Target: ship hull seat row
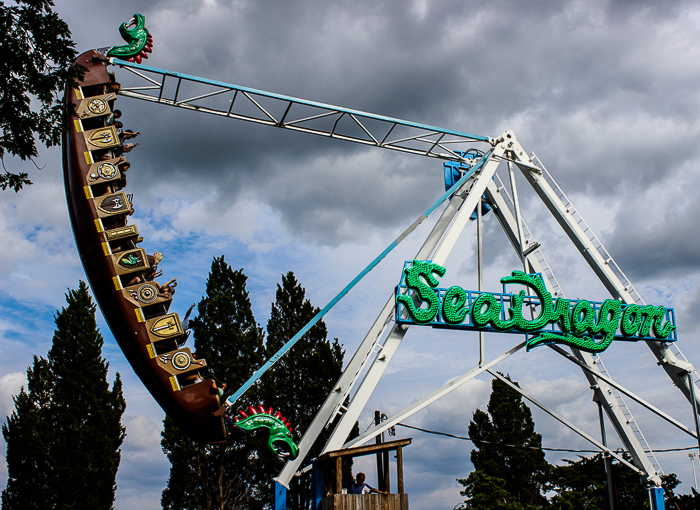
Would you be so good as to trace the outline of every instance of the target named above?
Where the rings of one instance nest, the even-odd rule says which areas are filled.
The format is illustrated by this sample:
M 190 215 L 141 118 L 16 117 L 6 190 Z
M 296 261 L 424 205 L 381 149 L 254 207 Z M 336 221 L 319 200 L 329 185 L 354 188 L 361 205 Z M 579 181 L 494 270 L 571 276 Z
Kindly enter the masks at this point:
M 63 141 L 64 178 L 71 221 L 79 253 L 95 298 L 117 342 L 137 375 L 166 413 L 194 440 L 209 443 L 224 442 L 227 436 L 222 418 L 213 415 L 221 406 L 214 381 L 205 379 L 206 360 L 197 358 L 184 344 L 187 337 L 178 314 L 168 312 L 174 296 L 157 283 L 154 260 L 139 244 L 143 241 L 135 224 L 129 224 L 128 220 L 133 211 L 131 196 L 125 192 L 127 160 L 120 148 L 120 134 L 113 122 L 114 105 L 118 94 L 109 91 L 111 80 L 104 57 L 93 50 L 81 54 L 75 62 L 86 69 L 84 77 L 75 87 L 67 87 L 65 98 L 67 105 L 76 105 Z

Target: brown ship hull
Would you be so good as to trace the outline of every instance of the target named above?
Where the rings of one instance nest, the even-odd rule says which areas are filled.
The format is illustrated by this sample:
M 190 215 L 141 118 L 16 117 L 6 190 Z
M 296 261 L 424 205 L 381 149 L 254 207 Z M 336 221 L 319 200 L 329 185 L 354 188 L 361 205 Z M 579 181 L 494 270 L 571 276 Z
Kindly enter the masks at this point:
M 78 115 L 72 118 L 63 139 L 63 159 L 66 196 L 77 247 L 94 296 L 113 335 L 136 374 L 165 412 L 193 439 L 200 442 L 215 443 L 225 441 L 226 433 L 222 418 L 211 415 L 221 406 L 212 381 L 203 379 L 187 386 L 184 381 L 206 365 L 180 344 L 186 337 L 177 315 L 167 313 L 172 296 L 153 295 L 155 287 L 142 277 L 140 284 L 129 287 L 127 279 L 145 272 L 133 271 L 129 264 L 148 269 L 148 256 L 133 242 L 134 225 L 126 226 L 126 219 L 131 206 L 125 194 L 118 190 L 119 180 L 109 180 L 118 160 L 105 160 L 103 151 L 95 146 L 117 134 L 107 126 L 87 131 L 84 125 L 98 125 L 107 118 L 90 112 L 81 118 L 80 112 L 92 107 L 99 112 L 110 96 L 104 94 L 87 106 L 85 102 L 108 86 L 109 80 L 105 59 L 93 50 L 79 56 L 75 63 L 87 68 L 84 79 L 78 83 L 79 87 L 67 87 L 65 101 L 76 105 Z M 132 236 L 125 255 L 123 246 L 117 249 L 118 239 L 125 233 Z M 105 172 L 94 173 L 99 160 L 113 163 Z M 121 206 L 122 214 L 115 213 Z

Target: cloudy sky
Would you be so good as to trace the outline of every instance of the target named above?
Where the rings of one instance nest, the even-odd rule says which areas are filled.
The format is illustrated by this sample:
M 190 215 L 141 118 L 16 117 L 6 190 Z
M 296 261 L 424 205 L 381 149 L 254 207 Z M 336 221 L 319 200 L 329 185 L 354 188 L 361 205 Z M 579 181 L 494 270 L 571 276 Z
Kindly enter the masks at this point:
M 700 119 L 700 7 L 694 2 L 563 1 L 559 2 L 377 1 L 125 1 L 106 3 L 57 1 L 56 11 L 69 23 L 79 50 L 120 44 L 117 26 L 136 12 L 144 14 L 156 45 L 148 65 L 279 93 L 486 136 L 512 129 L 526 150 L 535 151 L 648 302 L 676 307 L 681 348 L 691 361 L 700 359 L 696 338 L 700 327 L 699 149 Z M 280 275 L 293 269 L 315 306 L 323 306 L 444 191 L 441 162 L 122 98 L 118 101 L 127 128 L 141 131 L 140 145 L 130 156 L 129 187 L 137 212 L 133 219 L 145 236 L 144 248 L 165 253 L 164 276 L 179 278 L 174 310 L 182 313 L 201 296 L 212 257 L 224 254 L 231 265 L 245 270 L 257 321 L 265 325 Z M 63 190 L 60 151 L 43 149 L 38 163 L 44 170 L 7 158 L 5 163 L 12 171 L 28 171 L 36 184 L 18 194 L 3 192 L 0 202 L 0 417 L 9 414 L 33 355 L 46 355 L 52 338 L 54 312 L 65 304 L 64 294 L 84 277 L 70 229 Z M 477 364 L 476 334 L 412 328 L 359 422 L 364 431 L 375 409 L 392 414 Z M 163 413 L 136 379 L 100 316 L 111 371 L 122 373 L 128 406 L 124 419 L 128 431 L 118 474 L 117 509 L 157 508 L 170 468 L 158 445 Z M 499 366 L 527 391 L 595 437 L 599 437 L 596 406 L 581 371 L 546 348 L 516 354 Z M 398 435 L 415 439 L 405 452 L 407 488 L 414 509 L 451 508 L 462 500 L 456 479 L 469 475 L 471 443 L 397 428 Z M 330 335 L 340 338 L 350 357 L 398 280 L 403 261 L 412 257 L 431 226 L 428 220 L 326 317 Z M 609 296 L 524 180 L 519 179 L 523 214 L 568 296 L 602 300 Z M 643 344 L 614 343 L 603 356 L 612 377 L 692 427 L 691 409 Z M 487 403 L 491 379 L 483 375 L 409 420 L 408 424 L 464 436 L 473 411 Z M 493 215 L 485 216 L 486 289 L 500 290 L 498 279 L 520 266 Z M 447 263 L 449 282 L 475 289 L 475 225 L 470 224 Z M 649 443 L 657 449 L 693 446 L 694 441 L 637 406 L 630 405 Z M 540 411 L 532 410 L 545 447 L 587 449 L 589 444 Z M 683 482 L 678 491 L 688 494 L 694 478 L 685 451 L 657 454 L 665 473 L 676 472 Z M 516 335 L 487 335 L 487 358 L 495 357 L 522 340 Z M 576 454 L 547 454 L 553 464 Z M 0 462 L 0 488 L 6 483 L 6 467 Z

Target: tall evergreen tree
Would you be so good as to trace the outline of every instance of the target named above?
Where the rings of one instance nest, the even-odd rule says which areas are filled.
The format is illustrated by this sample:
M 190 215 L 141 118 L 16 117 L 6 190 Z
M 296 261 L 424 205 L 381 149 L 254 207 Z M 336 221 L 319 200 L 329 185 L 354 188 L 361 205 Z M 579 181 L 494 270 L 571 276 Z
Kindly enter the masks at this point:
M 477 409 L 469 426 L 469 435 L 477 447 L 470 455 L 475 470 L 465 479 L 457 480 L 466 487 L 460 494 L 467 497 L 463 508 L 522 510 L 538 508 L 547 504 L 543 491 L 549 466 L 541 449 L 541 435 L 535 432 L 530 408 L 522 401 L 522 396 L 498 379 L 494 379 L 487 413 Z
M 161 444 L 172 465 L 167 486 L 162 495 L 162 504 L 164 509 L 219 509 L 250 508 L 257 500 L 255 492 L 256 462 L 258 443 L 248 438 L 229 441 L 221 445 L 200 445 L 191 440 L 166 416 Z M 241 270 L 235 271 L 222 258 L 214 258 L 206 287 L 206 295 L 198 305 L 198 316 L 192 323 L 195 340 L 194 345 L 198 356 L 206 359 L 212 378 L 220 385 L 225 382 L 232 390 L 242 385 L 260 365 L 264 356 L 263 331 L 255 321 L 246 286 L 247 278 Z M 241 406 L 258 403 L 257 388 L 253 387 L 239 402 Z
M 55 321 L 57 327 L 47 359 L 35 357 L 33 366 L 27 370 L 28 384 L 14 399 L 15 410 L 1 429 L 7 444 L 8 483 L 2 494 L 2 510 L 55 509 L 112 509 L 116 486 L 115 479 L 120 460 L 120 448 L 126 432 L 120 421 L 125 408 L 120 377 L 118 373 L 110 391 L 107 380 L 108 364 L 101 356 L 103 339 L 97 328 L 94 315 L 96 308 L 90 297 L 85 283 L 81 281 L 78 290 L 70 290 L 66 296 L 68 307 L 58 312 Z
M 281 358 L 265 377 L 262 383 L 266 404 L 280 410 L 295 428 L 297 438 L 306 430 L 342 372 L 344 352 L 337 338 L 332 341 L 328 341 L 326 324 L 319 320 L 285 356 Z M 280 348 L 314 317 L 318 311 L 305 296 L 305 290 L 296 279 L 292 271 L 282 276 L 282 284 L 278 286 L 267 327 L 268 336 L 266 345 L 269 357 Z M 307 475 L 291 479 L 288 495 L 288 509 L 305 510 L 311 507 L 311 476 Z M 317 457 L 333 429 L 322 433 L 309 453 L 308 458 Z M 266 453 L 268 471 L 275 474 L 278 469 L 279 461 Z M 350 463 L 345 467 L 345 477 L 350 479 Z

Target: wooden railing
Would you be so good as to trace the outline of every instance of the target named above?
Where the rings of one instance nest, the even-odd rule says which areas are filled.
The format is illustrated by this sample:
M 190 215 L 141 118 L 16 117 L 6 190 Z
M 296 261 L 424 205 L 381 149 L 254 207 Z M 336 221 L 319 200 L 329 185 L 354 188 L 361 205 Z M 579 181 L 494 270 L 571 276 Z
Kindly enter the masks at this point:
M 321 510 L 408 510 L 408 494 L 390 494 L 386 495 L 376 494 L 364 494 L 360 495 L 350 494 L 334 494 L 323 498 Z

